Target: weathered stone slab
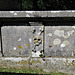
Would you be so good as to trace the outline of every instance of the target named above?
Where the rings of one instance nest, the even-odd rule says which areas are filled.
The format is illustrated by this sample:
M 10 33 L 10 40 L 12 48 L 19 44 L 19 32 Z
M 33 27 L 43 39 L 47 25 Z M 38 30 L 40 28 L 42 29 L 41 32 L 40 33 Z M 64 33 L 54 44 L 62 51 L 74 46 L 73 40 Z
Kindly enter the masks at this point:
M 75 12 L 73 11 L 48 11 L 48 15 L 47 13 L 48 17 L 73 17 L 71 16 L 75 17 Z
M 75 17 L 75 11 L 73 10 L 67 11 L 69 10 L 65 11 L 0 11 L 0 17 L 34 17 L 32 18 L 37 17 L 44 17 L 42 18 L 47 17 Z
M 22 69 L 25 68 L 23 69 L 28 68 L 29 68 L 29 57 L 22 57 L 24 58 L 20 57 L 7 57 L 3 58 L 0 58 L 0 67 L 3 68 L 11 68 Z
M 46 26 L 45 29 L 45 47 L 44 48 L 45 52 L 45 56 L 75 56 L 75 46 L 74 48 L 75 44 L 75 26 Z
M 4 56 L 29 56 L 30 55 L 31 45 L 31 40 L 32 42 L 31 35 L 32 37 L 31 27 L 29 26 L 3 26 L 2 28 L 1 26 L 2 38 L 2 44 L 3 52 Z

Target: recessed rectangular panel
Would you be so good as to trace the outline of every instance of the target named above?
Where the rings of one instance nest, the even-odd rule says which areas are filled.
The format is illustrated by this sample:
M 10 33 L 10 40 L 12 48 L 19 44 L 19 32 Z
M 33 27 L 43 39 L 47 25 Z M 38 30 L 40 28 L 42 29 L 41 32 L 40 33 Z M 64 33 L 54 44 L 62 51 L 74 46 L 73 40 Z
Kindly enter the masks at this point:
M 45 26 L 45 47 L 44 48 L 45 52 L 45 56 L 75 56 L 75 26 Z
M 32 57 L 39 57 L 39 55 L 43 53 L 43 32 L 44 34 L 43 30 L 43 26 L 31 26 L 32 30 Z
M 2 38 L 2 42 L 3 54 L 5 56 L 29 56 L 30 54 L 31 47 L 31 43 L 32 39 L 31 38 L 32 34 L 31 31 L 31 27 L 29 26 L 5 26 L 1 27 Z

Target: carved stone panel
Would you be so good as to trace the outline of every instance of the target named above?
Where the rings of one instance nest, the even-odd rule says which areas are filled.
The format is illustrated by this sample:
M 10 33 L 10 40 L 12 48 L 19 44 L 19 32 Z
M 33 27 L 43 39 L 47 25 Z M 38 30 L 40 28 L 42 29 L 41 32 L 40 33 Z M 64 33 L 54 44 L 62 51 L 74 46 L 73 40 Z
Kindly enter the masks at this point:
M 45 45 L 44 49 L 45 53 L 45 56 L 75 56 L 75 26 L 45 26 Z
M 2 41 L 3 55 L 6 56 L 29 56 L 30 54 L 31 47 L 31 43 L 32 39 L 31 40 L 32 36 L 31 38 L 32 35 L 31 28 L 30 26 L 3 26 L 2 28 L 1 26 L 2 37 Z
M 43 53 L 43 32 L 44 34 L 43 26 L 32 26 L 32 57 L 39 57 L 39 55 Z

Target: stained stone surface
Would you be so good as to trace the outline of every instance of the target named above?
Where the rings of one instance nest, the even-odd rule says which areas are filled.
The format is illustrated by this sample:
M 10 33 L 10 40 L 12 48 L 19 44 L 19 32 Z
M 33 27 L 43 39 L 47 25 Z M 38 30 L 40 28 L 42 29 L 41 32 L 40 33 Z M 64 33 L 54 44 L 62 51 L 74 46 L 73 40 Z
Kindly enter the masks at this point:
M 60 72 L 69 74 L 74 75 L 75 75 L 75 58 L 57 58 L 55 57 L 51 58 L 53 57 L 45 58 L 37 58 L 23 57 L 2 57 L 4 58 L 0 58 L 0 68 L 4 68 L 5 69 L 9 68 L 22 69 L 30 68 L 31 69 L 37 69 L 35 70 L 40 69 L 41 71 L 41 69 L 46 72 Z
M 75 17 L 75 11 L 74 10 L 60 11 L 15 11 L 11 10 L 13 11 L 0 11 L 0 17 L 44 17 L 42 18 L 47 17 Z M 10 9 L 10 8 L 9 7 L 9 9 Z M 14 8 L 13 7 L 13 9 L 14 9 Z
M 45 45 L 44 49 L 45 53 L 45 56 L 75 56 L 75 26 L 45 26 Z
M 46 60 L 46 66 L 44 70 L 44 71 L 49 72 L 60 72 L 64 73 L 71 74 L 75 75 L 75 59 L 73 58 L 55 58 L 57 57 L 53 58 L 52 57 L 50 58 L 46 58 L 45 62 Z
M 2 37 L 2 41 L 3 55 L 6 56 L 29 56 L 30 54 L 31 47 L 31 43 L 32 39 L 31 38 L 32 34 L 31 31 L 31 27 L 29 26 L 3 26 L 2 28 L 1 26 Z
M 43 53 L 43 26 L 31 26 L 32 30 L 32 35 L 33 33 L 32 38 L 32 51 L 33 49 L 32 53 L 32 57 L 39 57 L 40 54 Z
M 42 58 L 31 58 L 30 63 L 30 68 L 41 69 L 45 69 L 46 67 L 46 63 L 44 59 Z
M 29 68 L 29 58 L 27 57 L 21 58 L 23 57 L 6 57 L 4 58 L 0 58 L 0 67 L 3 68 L 13 68 L 18 69 Z

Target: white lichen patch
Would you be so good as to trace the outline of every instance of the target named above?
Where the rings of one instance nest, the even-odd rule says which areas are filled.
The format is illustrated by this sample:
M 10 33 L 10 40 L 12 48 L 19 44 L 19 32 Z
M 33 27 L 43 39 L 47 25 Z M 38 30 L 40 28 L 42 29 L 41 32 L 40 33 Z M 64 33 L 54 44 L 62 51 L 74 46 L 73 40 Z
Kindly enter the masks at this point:
M 70 44 L 69 41 L 65 40 L 64 42 L 63 40 L 63 44 L 68 46 Z
M 27 13 L 26 17 L 30 17 Z
M 42 26 L 38 29 L 41 31 L 43 31 L 43 26 Z
M 10 13 L 14 13 L 14 11 L 9 11 Z
M 43 28 L 39 28 L 40 32 L 42 29 Z
M 42 32 L 38 32 L 39 37 L 41 33 Z
M 59 45 L 61 42 L 61 40 L 57 38 L 58 39 L 54 39 L 53 44 L 55 45 Z
M 72 52 L 72 56 L 74 56 L 73 50 Z
M 47 36 L 50 37 L 53 35 L 50 33 L 48 33 Z
M 64 47 L 65 47 L 65 44 L 62 44 L 59 46 Z
M 70 36 L 66 35 L 61 36 L 66 39 L 69 38 L 69 37 Z
M 41 54 L 40 51 L 35 52 L 37 53 L 33 52 L 32 53 L 32 57 L 41 57 L 39 55 Z
M 35 12 L 36 11 L 24 11 L 27 13 L 31 13 L 31 14 Z
M 51 11 L 51 13 L 58 13 L 62 11 L 60 11 Z
M 71 27 L 75 29 L 75 26 L 73 26 Z
M 15 50 L 16 50 L 16 47 L 12 48 Z
M 14 13 L 14 16 L 18 15 L 16 14 L 18 13 Z
M 29 38 L 29 42 L 32 42 L 31 38 Z
M 74 32 L 74 30 L 68 31 L 69 32 L 64 32 L 64 30 L 57 30 L 53 32 L 55 33 L 54 34 L 59 37 L 62 37 L 66 39 L 70 37 L 68 36 L 71 36 Z
M 21 38 L 19 38 L 18 41 L 21 41 Z
M 74 33 L 74 30 L 70 31 L 69 32 L 68 30 L 67 35 L 70 36 Z
M 57 30 L 55 32 L 54 30 L 54 34 L 59 37 L 65 36 L 64 35 L 64 30 Z

